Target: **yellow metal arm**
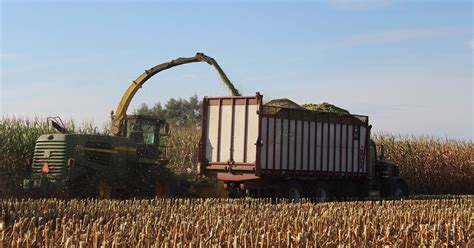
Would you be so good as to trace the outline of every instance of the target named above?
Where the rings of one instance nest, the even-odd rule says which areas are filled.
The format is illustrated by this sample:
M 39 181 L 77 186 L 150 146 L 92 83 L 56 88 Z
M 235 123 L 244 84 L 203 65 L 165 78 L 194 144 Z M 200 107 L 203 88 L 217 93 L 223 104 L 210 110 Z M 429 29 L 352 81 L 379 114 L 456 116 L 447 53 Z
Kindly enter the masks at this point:
M 124 94 L 118 106 L 112 121 L 112 134 L 116 136 L 123 135 L 123 121 L 126 115 L 127 110 L 131 101 L 136 93 L 149 78 L 162 71 L 179 65 L 197 62 L 206 62 L 211 65 L 216 69 L 224 84 L 228 87 L 231 92 L 233 96 L 240 96 L 239 91 L 235 88 L 221 68 L 216 61 L 212 58 L 207 56 L 202 53 L 197 53 L 194 57 L 184 58 L 178 58 L 162 64 L 156 66 L 146 71 L 133 81 Z

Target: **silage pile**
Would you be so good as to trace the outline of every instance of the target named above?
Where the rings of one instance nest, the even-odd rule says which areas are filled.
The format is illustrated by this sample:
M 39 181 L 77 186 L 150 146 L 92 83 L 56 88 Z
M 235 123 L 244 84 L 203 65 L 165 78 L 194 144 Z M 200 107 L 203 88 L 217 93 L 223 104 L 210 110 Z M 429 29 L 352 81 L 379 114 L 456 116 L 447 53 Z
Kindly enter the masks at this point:
M 349 111 L 329 103 L 323 102 L 319 104 L 309 103 L 303 104 L 302 107 L 309 110 L 313 111 L 322 112 L 327 112 L 341 114 L 350 114 Z
M 319 104 L 312 103 L 308 103 L 300 105 L 286 98 L 280 99 L 275 99 L 268 102 L 264 104 L 264 110 L 266 113 L 273 114 L 278 112 L 281 108 L 304 109 L 317 112 L 326 112 L 340 114 L 350 114 L 349 111 L 329 103 L 324 102 Z

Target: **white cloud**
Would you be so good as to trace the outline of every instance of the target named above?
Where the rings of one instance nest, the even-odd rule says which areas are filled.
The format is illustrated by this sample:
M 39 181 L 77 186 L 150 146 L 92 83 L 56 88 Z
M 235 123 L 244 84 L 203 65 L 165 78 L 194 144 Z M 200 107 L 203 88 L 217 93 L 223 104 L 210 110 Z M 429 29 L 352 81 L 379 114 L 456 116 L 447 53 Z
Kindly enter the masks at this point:
M 420 28 L 416 29 L 401 29 L 370 33 L 360 34 L 354 35 L 346 39 L 343 43 L 347 45 L 357 45 L 378 44 L 400 42 L 421 39 L 446 37 L 454 35 L 464 34 L 471 31 L 467 29 L 457 28 Z
M 0 58 L 1 60 L 8 59 L 12 59 L 16 58 L 20 56 L 20 54 L 14 53 L 2 53 L 4 52 L 0 53 Z
M 472 49 L 474 49 L 474 39 L 470 39 L 472 40 L 468 42 L 468 46 Z
M 348 9 L 365 9 L 383 6 L 387 5 L 390 1 L 388 0 L 331 0 L 331 3 L 336 6 L 341 8 Z

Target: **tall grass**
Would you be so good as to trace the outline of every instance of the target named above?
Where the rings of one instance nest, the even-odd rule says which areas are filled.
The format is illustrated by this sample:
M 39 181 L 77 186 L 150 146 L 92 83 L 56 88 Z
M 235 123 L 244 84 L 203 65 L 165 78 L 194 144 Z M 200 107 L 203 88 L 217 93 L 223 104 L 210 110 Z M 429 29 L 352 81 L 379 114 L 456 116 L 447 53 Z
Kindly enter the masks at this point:
M 385 147 L 385 158 L 396 161 L 400 168 L 401 174 L 408 184 L 412 194 L 474 194 L 474 143 L 470 141 L 459 141 L 440 138 L 428 137 L 402 136 L 382 133 L 374 136 L 376 143 L 381 144 Z M 0 122 L 0 197 L 2 189 L 6 192 L 15 192 L 20 182 L 29 170 L 27 160 L 32 157 L 36 139 L 42 134 L 55 132 L 49 128 L 45 120 L 39 119 L 32 119 L 2 118 Z M 198 144 L 201 130 L 194 128 L 172 127 L 171 134 L 167 139 L 167 146 L 166 153 L 169 160 L 169 167 L 173 172 L 191 175 L 195 174 L 196 170 Z M 66 126 L 70 132 L 81 133 L 99 133 L 99 129 L 89 122 L 78 127 L 72 122 L 67 122 Z
M 474 143 L 471 141 L 463 141 L 451 140 L 446 138 L 426 137 L 406 136 L 387 134 L 378 134 L 373 137 L 377 144 L 383 145 L 385 149 L 385 159 L 394 160 L 400 167 L 401 176 L 406 180 L 411 192 L 415 194 L 474 194 Z
M 177 173 L 192 175 L 195 175 L 197 172 L 196 168 L 198 151 L 198 145 L 200 138 L 200 130 L 192 127 L 171 127 L 171 135 L 167 139 L 167 149 L 166 154 L 169 161 L 168 167 L 173 171 Z
M 56 133 L 57 131 L 51 127 L 45 119 L 36 118 L 32 119 L 2 117 L 0 121 L 0 197 L 3 192 L 14 192 L 19 195 L 19 187 L 22 180 L 28 173 L 30 169 L 28 161 L 33 157 L 34 147 L 36 141 L 40 135 L 48 133 Z M 65 126 L 69 133 L 80 133 L 84 134 L 103 133 L 107 133 L 106 129 L 101 131 L 90 122 L 78 126 L 72 121 L 66 121 Z

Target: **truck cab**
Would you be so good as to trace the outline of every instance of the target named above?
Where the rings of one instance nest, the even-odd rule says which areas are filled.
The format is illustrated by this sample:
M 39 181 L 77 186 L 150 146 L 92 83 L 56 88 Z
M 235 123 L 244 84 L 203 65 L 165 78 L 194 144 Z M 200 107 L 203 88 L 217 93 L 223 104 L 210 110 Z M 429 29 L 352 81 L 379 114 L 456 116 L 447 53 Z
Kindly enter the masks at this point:
M 372 140 L 370 140 L 369 157 L 369 163 L 373 164 L 368 168 L 374 168 L 370 172 L 371 177 L 369 185 L 370 185 L 373 190 L 369 189 L 369 195 L 375 196 L 379 196 L 399 198 L 408 196 L 409 192 L 408 187 L 405 182 L 400 175 L 400 171 L 398 165 L 394 161 L 385 159 L 384 153 L 384 149 L 383 145 L 380 145 L 378 150 L 376 143 Z M 377 150 L 381 152 L 378 157 Z

